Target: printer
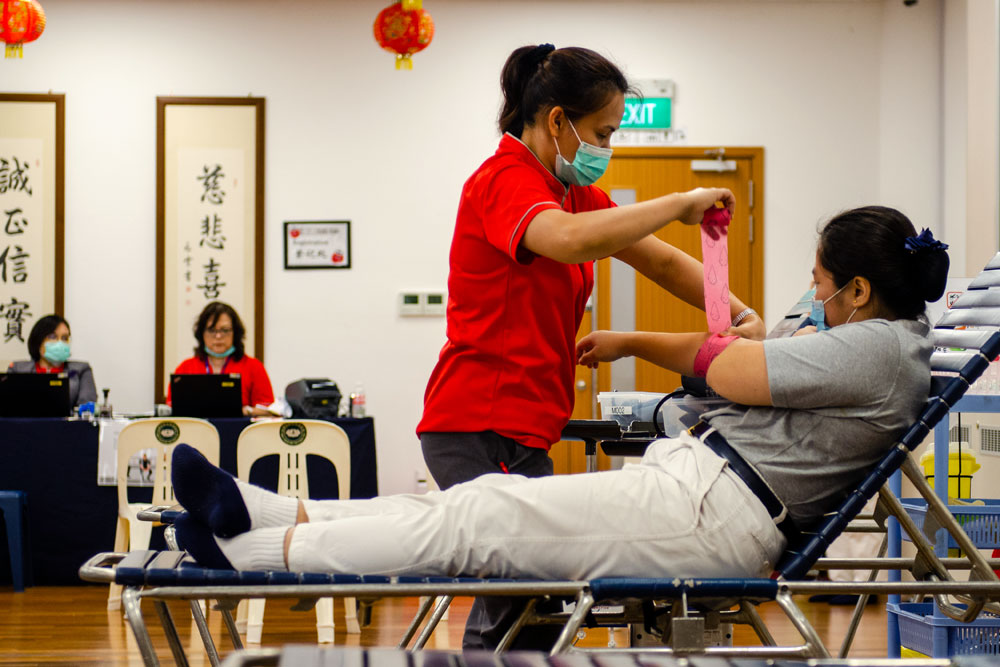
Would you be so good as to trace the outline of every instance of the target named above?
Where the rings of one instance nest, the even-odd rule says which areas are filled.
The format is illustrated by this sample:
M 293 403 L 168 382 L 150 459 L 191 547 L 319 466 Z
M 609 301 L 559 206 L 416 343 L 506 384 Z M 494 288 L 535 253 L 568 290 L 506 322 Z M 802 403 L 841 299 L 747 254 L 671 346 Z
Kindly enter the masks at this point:
M 302 418 L 323 419 L 335 418 L 339 416 L 339 409 L 342 395 L 336 383 L 326 378 L 317 379 L 300 379 L 287 385 L 285 392 L 285 399 L 292 409 L 292 417 Z

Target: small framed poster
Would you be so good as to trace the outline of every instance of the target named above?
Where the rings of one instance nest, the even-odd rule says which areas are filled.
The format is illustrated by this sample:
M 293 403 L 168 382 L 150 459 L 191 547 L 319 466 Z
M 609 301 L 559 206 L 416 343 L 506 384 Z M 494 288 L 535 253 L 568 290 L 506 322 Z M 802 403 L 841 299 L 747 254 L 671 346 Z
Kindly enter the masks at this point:
M 284 226 L 284 269 L 351 269 L 350 221 L 285 221 Z

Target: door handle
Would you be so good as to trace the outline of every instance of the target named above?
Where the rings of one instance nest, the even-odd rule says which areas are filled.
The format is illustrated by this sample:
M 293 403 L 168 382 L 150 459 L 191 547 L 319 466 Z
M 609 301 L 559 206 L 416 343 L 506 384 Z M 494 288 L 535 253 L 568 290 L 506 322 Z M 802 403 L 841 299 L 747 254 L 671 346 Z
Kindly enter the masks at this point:
M 578 380 L 576 383 L 576 389 L 579 391 L 583 391 L 587 389 L 587 382 L 584 380 Z

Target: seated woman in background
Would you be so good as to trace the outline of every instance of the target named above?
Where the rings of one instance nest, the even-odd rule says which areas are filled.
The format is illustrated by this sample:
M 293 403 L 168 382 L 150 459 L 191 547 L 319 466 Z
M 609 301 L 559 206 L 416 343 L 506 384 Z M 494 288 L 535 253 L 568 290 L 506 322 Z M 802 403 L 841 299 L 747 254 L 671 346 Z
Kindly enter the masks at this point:
M 208 463 L 196 450 L 180 444 L 173 453 L 172 477 L 176 498 L 187 511 L 175 524 L 180 545 L 207 567 L 395 575 L 412 574 L 587 579 L 606 576 L 717 577 L 767 576 L 796 528 L 812 524 L 840 500 L 891 447 L 918 415 L 929 392 L 931 344 L 924 306 L 943 294 L 949 263 L 945 246 L 924 233 L 918 238 L 910 220 L 893 208 L 867 207 L 838 214 L 821 232 L 812 275 L 828 330 L 762 341 L 700 333 L 593 332 L 578 343 L 578 361 L 587 367 L 632 355 L 686 375 L 700 374 L 730 405 L 704 414 L 692 429 L 651 443 L 640 462 L 615 471 L 528 479 L 519 475 L 489 474 L 440 492 L 356 500 L 314 501 L 283 497 L 244 483 Z M 719 434 L 736 454 L 719 445 Z
M 59 315 L 51 314 L 40 318 L 33 326 L 27 342 L 30 360 L 11 362 L 8 373 L 64 373 L 68 374 L 71 405 L 75 406 L 97 400 L 97 393 L 91 366 L 86 362 L 69 360 L 70 352 L 71 331 L 67 321 Z
M 180 363 L 175 370 L 174 374 L 207 374 L 238 373 L 241 380 L 243 411 L 246 416 L 270 414 L 265 410 L 256 406 L 268 406 L 275 401 L 271 383 L 263 364 L 252 356 L 246 354 L 244 348 L 245 328 L 239 316 L 233 308 L 227 304 L 218 301 L 207 304 L 199 316 L 194 328 L 194 336 L 197 342 L 193 356 Z M 167 403 L 172 402 L 168 389 Z

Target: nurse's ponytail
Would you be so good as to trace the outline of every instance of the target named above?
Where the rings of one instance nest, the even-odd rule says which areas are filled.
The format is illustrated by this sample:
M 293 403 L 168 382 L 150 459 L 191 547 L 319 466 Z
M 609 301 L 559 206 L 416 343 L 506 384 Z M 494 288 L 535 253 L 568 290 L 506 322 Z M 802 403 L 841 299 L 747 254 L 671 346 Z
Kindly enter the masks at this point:
M 580 47 L 555 48 L 550 44 L 519 47 L 508 57 L 501 74 L 501 85 L 504 101 L 499 117 L 500 133 L 509 133 L 520 138 L 525 126 L 533 125 L 538 112 L 560 105 L 571 121 L 599 110 L 608 103 L 614 94 L 630 92 L 628 81 L 618 67 L 596 52 Z

